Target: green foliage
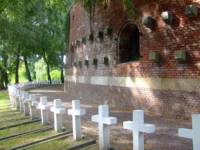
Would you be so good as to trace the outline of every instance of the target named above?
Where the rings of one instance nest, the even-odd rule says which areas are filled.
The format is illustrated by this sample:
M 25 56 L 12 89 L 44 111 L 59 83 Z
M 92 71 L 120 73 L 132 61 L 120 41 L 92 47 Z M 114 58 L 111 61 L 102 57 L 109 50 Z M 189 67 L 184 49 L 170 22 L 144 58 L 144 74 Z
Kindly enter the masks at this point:
M 96 5 L 96 4 L 105 6 L 109 5 L 109 4 L 111 0 L 75 0 L 75 2 L 78 2 L 83 4 L 83 5 L 89 13 L 92 13 L 91 9 L 95 7 L 93 6 Z M 121 4 L 124 5 L 127 12 L 130 17 L 133 17 L 135 14 L 135 9 L 133 4 L 133 0 L 119 0 L 123 3 Z
M 135 15 L 135 8 L 133 2 L 133 0 L 121 0 L 124 5 L 129 16 L 130 17 L 134 17 Z
M 55 70 L 51 71 L 51 74 L 52 80 L 60 80 L 60 70 Z
M 19 81 L 23 83 L 28 81 L 26 77 L 26 73 L 25 69 L 24 64 L 20 63 L 19 70 Z M 15 74 L 13 73 L 10 74 L 10 80 L 9 78 L 10 82 L 10 83 L 14 84 L 15 82 Z
M 22 60 L 21 57 L 26 57 L 27 61 L 28 67 L 26 65 L 26 76 L 29 71 L 32 78 L 35 79 L 34 65 L 36 61 L 42 57 L 45 59 L 45 63 L 50 67 L 56 67 L 60 68 L 63 66 L 63 62 L 61 60 L 65 52 L 67 46 L 65 43 L 69 37 L 67 32 L 69 32 L 66 28 L 66 24 L 70 25 L 69 24 L 69 19 L 67 19 L 66 14 L 74 0 L 10 0 L 12 1 L 5 0 L 1 0 L 0 11 L 0 76 L 0 88 L 6 85 L 6 74 L 16 76 L 18 72 L 17 64 Z M 25 74 L 22 74 L 23 77 Z M 16 56 L 19 55 L 19 57 Z
M 47 80 L 46 69 L 46 65 L 43 59 L 40 59 L 39 61 L 35 63 L 36 80 L 38 81 Z

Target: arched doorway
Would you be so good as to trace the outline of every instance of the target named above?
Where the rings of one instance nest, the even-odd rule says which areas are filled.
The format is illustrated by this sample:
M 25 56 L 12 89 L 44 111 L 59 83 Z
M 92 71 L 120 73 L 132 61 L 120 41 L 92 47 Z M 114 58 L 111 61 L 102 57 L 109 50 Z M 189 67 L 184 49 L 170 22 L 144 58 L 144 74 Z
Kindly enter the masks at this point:
M 139 41 L 140 35 L 138 27 L 134 24 L 128 23 L 122 28 L 119 34 L 118 52 L 118 62 L 121 63 L 125 63 L 127 62 L 139 60 L 140 56 L 140 45 Z

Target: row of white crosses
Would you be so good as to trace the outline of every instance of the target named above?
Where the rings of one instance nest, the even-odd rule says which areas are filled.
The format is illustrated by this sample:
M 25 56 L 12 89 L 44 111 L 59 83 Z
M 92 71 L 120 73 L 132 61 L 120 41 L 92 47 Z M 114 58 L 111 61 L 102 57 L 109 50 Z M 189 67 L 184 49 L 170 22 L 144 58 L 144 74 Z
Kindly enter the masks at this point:
M 144 113 L 142 110 L 138 110 L 133 112 L 133 121 L 127 121 L 123 123 L 123 128 L 126 129 L 131 130 L 133 134 L 133 141 L 134 145 L 133 150 L 144 150 L 144 133 L 151 133 L 155 132 L 155 125 L 149 124 L 144 124 Z M 96 115 L 92 116 L 92 121 L 98 123 L 99 133 L 99 146 L 100 150 L 109 150 L 110 148 L 110 139 L 109 134 L 110 136 L 110 131 L 109 126 L 117 124 L 117 118 L 115 117 L 109 117 L 109 109 L 108 105 L 100 105 L 98 109 L 98 115 Z
M 43 125 L 49 124 L 49 110 L 54 113 L 54 129 L 56 132 L 60 132 L 62 131 L 63 123 L 63 114 L 67 113 L 66 112 L 66 109 L 63 107 L 62 102 L 60 99 L 56 99 L 53 101 L 53 105 L 54 106 L 50 107 L 48 105 L 47 97 L 45 96 L 40 97 L 40 101 L 39 103 L 36 99 L 40 96 L 36 94 L 29 94 L 26 92 L 22 90 L 21 90 L 19 94 L 15 96 L 19 99 L 20 110 L 19 108 L 20 112 L 24 113 L 24 115 L 30 115 L 31 119 L 35 119 L 36 117 L 36 109 L 39 109 L 41 113 L 41 121 Z M 72 102 L 72 109 L 68 110 L 68 114 L 71 115 L 72 115 L 73 131 L 73 137 L 76 141 L 77 140 L 81 138 L 81 119 L 80 117 L 85 114 L 85 110 L 80 108 L 80 102 L 79 100 L 75 100 L 73 101 Z
M 58 132 L 62 131 L 63 121 L 62 115 L 66 113 L 66 109 L 62 106 L 62 101 L 59 99 L 54 100 L 53 105 L 50 109 L 48 105 L 47 97 L 40 97 L 40 102 L 37 104 L 36 99 L 36 95 L 32 95 L 28 97 L 26 92 L 21 91 L 20 95 L 19 102 L 23 101 L 29 103 L 30 115 L 32 114 L 32 119 L 34 115 L 33 111 L 37 105 L 37 107 L 41 112 L 41 116 L 42 124 L 48 124 L 49 120 L 49 116 L 48 112 L 49 110 L 54 113 L 54 129 Z M 151 124 L 144 124 L 144 110 L 134 110 L 133 113 L 133 121 L 127 121 L 123 122 L 123 128 L 132 131 L 133 137 L 133 150 L 144 150 L 144 133 L 155 133 L 155 125 Z M 110 150 L 110 126 L 117 124 L 117 117 L 109 117 L 109 109 L 108 105 L 100 105 L 98 109 L 98 114 L 93 116 L 92 116 L 91 120 L 96 123 L 98 123 L 99 137 L 99 146 L 100 150 Z M 178 134 L 181 137 L 187 138 L 193 140 L 193 150 L 199 150 L 200 146 L 200 115 L 192 115 L 192 129 L 179 129 Z M 72 100 L 72 109 L 68 110 L 68 115 L 72 115 L 73 135 L 73 139 L 77 140 L 81 138 L 81 116 L 85 114 L 85 110 L 80 108 L 80 100 Z M 23 110 L 26 115 L 26 110 L 24 110 L 27 107 L 20 102 L 20 110 Z

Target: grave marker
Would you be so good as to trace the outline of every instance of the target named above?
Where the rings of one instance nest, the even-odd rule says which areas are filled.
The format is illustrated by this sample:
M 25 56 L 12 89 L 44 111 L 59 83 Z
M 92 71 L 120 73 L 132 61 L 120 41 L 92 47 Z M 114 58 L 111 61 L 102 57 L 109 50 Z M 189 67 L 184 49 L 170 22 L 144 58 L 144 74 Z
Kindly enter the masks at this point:
M 115 117 L 109 117 L 109 106 L 107 105 L 100 105 L 98 109 L 98 115 L 96 115 L 92 116 L 92 121 L 98 123 L 99 133 L 99 144 L 100 150 L 109 150 L 110 148 L 110 131 L 109 133 L 110 129 L 109 126 L 112 125 L 118 124 L 117 123 L 117 118 Z
M 188 139 L 192 139 L 193 143 L 193 150 L 199 150 L 200 148 L 200 116 L 199 114 L 195 114 L 193 115 L 192 116 L 192 129 L 188 129 L 180 128 L 178 131 L 179 138 L 180 137 L 186 138 Z
M 63 123 L 62 115 L 65 113 L 66 113 L 66 109 L 62 106 L 62 101 L 59 99 L 55 99 L 53 103 L 53 107 L 50 108 L 50 111 L 54 113 L 54 129 L 57 133 L 58 132 L 62 131 Z
M 44 97 L 40 97 L 40 103 L 39 103 L 37 108 L 40 109 L 41 113 L 41 120 L 43 125 L 45 125 L 49 123 L 49 110 L 47 98 L 46 96 L 42 96 Z
M 29 105 L 30 118 L 33 120 L 38 117 L 37 116 L 36 108 L 38 104 L 38 101 L 36 100 L 37 96 L 37 94 L 31 94 L 29 100 L 30 98 L 28 105 L 29 103 Z
M 27 116 L 29 115 L 28 104 L 29 98 L 29 94 L 27 92 L 23 92 L 23 99 L 22 97 L 23 105 L 24 115 Z
M 85 115 L 85 110 L 80 108 L 80 100 L 73 100 L 72 103 L 72 109 L 68 110 L 68 114 L 71 115 L 72 115 L 73 125 L 73 136 L 74 140 L 77 140 L 81 138 L 81 116 Z
M 144 111 L 142 110 L 135 110 L 137 111 L 133 111 L 133 121 L 127 121 L 123 122 L 123 128 L 126 129 L 131 130 L 133 134 L 133 150 L 144 150 L 144 133 L 154 133 L 155 131 L 155 125 L 151 124 L 144 124 Z

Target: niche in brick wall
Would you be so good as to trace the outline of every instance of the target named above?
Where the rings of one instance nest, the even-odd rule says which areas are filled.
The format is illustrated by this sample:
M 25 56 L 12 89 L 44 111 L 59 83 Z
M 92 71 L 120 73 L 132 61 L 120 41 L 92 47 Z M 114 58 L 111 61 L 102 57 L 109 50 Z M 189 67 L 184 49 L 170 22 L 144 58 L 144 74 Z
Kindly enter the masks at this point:
M 118 59 L 119 63 L 124 63 L 132 61 L 139 60 L 140 56 L 140 45 L 139 41 L 140 35 L 139 30 L 137 26 L 133 24 L 128 24 L 124 27 L 123 27 L 119 36 L 119 42 Z

